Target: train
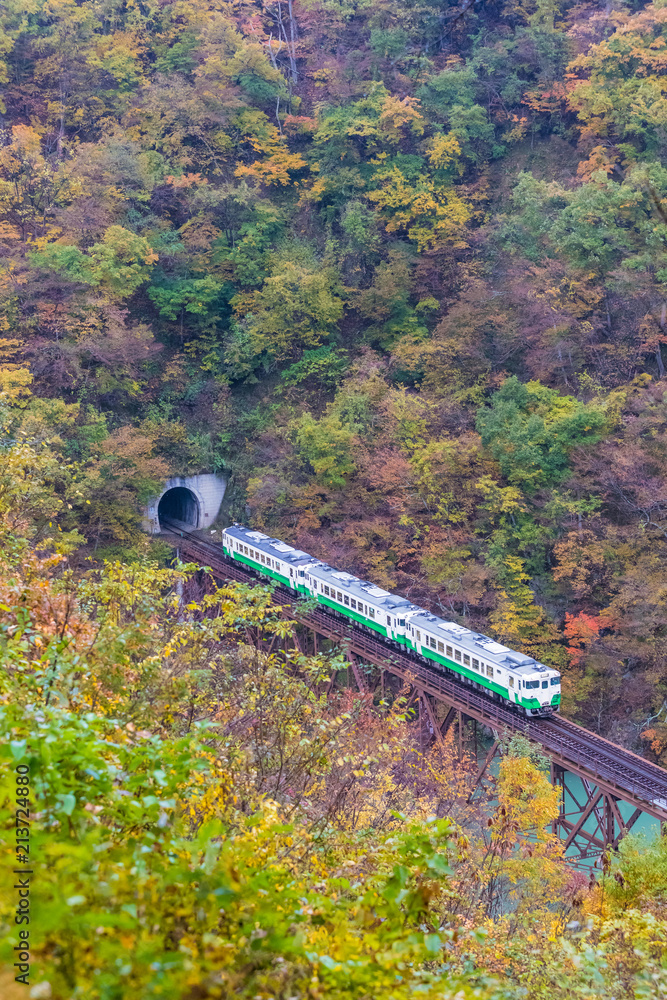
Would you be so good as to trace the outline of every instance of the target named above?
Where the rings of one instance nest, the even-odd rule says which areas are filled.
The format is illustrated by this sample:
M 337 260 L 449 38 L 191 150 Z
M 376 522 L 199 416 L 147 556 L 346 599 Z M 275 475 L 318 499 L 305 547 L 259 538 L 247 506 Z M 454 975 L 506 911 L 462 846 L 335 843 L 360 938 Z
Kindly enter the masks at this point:
M 380 636 L 395 648 L 426 661 L 430 667 L 455 675 L 461 681 L 528 716 L 545 717 L 558 711 L 561 698 L 561 676 L 558 671 L 465 626 L 445 620 L 414 604 L 404 597 L 393 594 L 374 584 L 362 580 L 350 573 L 337 570 L 309 554 L 264 533 L 235 523 L 222 531 L 223 550 L 227 558 L 242 564 L 261 577 L 274 581 L 294 592 L 314 599 L 329 612 L 346 619 L 358 627 Z

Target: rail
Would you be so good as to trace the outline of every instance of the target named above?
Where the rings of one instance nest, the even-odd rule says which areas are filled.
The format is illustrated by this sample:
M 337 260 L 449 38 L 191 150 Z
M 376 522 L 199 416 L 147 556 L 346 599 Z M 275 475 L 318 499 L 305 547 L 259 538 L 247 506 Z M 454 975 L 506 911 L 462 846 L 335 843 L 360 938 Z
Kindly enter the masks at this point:
M 289 615 L 312 630 L 342 645 L 365 661 L 411 682 L 425 693 L 451 706 L 495 730 L 506 729 L 521 733 L 542 747 L 555 764 L 593 782 L 603 791 L 624 801 L 662 821 L 667 821 L 667 772 L 662 768 L 558 715 L 543 719 L 527 718 L 509 707 L 499 704 L 484 694 L 429 666 L 417 656 L 401 652 L 343 619 L 321 610 L 300 610 L 299 601 L 289 589 L 278 586 L 273 591 L 273 602 L 286 608 Z M 219 544 L 202 540 L 177 521 L 164 522 L 171 533 L 162 536 L 189 557 L 199 560 L 219 578 L 256 584 L 257 576 L 226 557 Z

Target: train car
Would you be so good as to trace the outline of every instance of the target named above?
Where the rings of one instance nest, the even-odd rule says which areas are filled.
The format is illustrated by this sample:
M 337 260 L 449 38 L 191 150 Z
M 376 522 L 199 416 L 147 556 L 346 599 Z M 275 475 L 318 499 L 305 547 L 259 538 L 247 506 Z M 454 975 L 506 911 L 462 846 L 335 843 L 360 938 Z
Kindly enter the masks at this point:
M 254 571 L 270 578 L 289 588 L 301 593 L 309 593 L 310 589 L 307 579 L 307 567 L 317 562 L 312 556 L 261 532 L 252 530 L 239 525 L 233 525 L 223 531 L 223 550 L 228 557 L 247 566 Z
M 367 629 L 381 635 L 392 642 L 404 647 L 406 642 L 406 624 L 408 616 L 420 609 L 405 598 L 391 593 L 373 584 L 359 579 L 351 574 L 335 570 L 326 564 L 319 562 L 308 570 L 312 596 L 329 609 L 350 619 Z
M 546 716 L 558 710 L 561 696 L 560 675 L 557 671 L 482 634 L 434 615 L 405 599 L 348 573 L 339 571 L 310 555 L 266 534 L 236 524 L 223 532 L 223 550 L 228 557 L 244 564 L 257 573 L 280 583 L 295 592 L 310 596 L 328 609 L 443 670 L 456 674 L 461 680 L 529 716 Z
M 514 651 L 486 636 L 458 624 L 446 621 L 425 611 L 421 611 L 408 619 L 407 645 L 422 657 L 455 673 L 468 684 L 489 694 L 496 700 L 507 702 L 527 715 L 545 716 L 559 709 L 561 692 L 559 672 L 519 652 Z

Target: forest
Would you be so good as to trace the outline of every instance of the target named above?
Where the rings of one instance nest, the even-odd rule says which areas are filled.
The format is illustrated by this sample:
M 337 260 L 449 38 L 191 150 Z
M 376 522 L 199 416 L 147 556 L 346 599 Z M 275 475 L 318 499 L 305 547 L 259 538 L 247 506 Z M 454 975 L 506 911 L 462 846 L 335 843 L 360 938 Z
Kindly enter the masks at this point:
M 141 531 L 142 508 L 169 476 L 223 472 L 230 480 L 217 526 L 240 520 L 560 669 L 566 717 L 667 767 L 667 166 L 667 1 L 654 0 L 3 0 L 0 15 L 0 766 L 2 781 L 0 984 L 3 997 L 66 1000 L 386 998 L 655 998 L 667 996 L 667 846 L 628 839 L 595 881 L 567 867 L 550 830 L 557 806 L 536 747 L 510 740 L 487 802 L 473 804 L 456 748 L 418 748 L 406 698 L 372 705 L 342 689 L 326 698 L 327 683 L 341 668 L 340 653 L 298 654 L 266 588 L 199 586 L 201 574 Z M 30 766 L 35 879 L 31 986 L 14 981 L 13 876 L 15 767 Z

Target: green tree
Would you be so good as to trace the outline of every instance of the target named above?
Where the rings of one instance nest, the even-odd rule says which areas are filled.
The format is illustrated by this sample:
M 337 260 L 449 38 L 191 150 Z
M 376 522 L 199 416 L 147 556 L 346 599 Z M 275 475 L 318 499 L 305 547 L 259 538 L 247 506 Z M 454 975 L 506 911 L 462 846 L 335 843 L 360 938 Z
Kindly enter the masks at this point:
M 344 307 L 336 273 L 329 268 L 315 269 L 302 264 L 284 261 L 265 280 L 261 289 L 248 295 L 238 295 L 231 301 L 245 331 L 252 353 L 258 358 L 263 354 L 272 359 L 283 360 L 294 356 L 299 349 L 318 346 L 324 340 L 333 335 L 342 316 Z
M 311 414 L 305 413 L 296 426 L 296 439 L 302 455 L 310 463 L 317 477 L 329 487 L 336 488 L 343 487 L 347 478 L 356 470 L 353 455 L 355 440 L 355 431 L 349 426 L 344 424 L 336 414 L 329 414 L 316 421 Z
M 105 231 L 101 242 L 92 245 L 86 253 L 75 246 L 57 243 L 49 243 L 41 250 L 30 255 L 35 266 L 60 273 L 69 280 L 97 287 L 112 298 L 121 299 L 132 294 L 149 279 L 152 268 L 158 259 L 146 238 L 135 234 L 123 227 L 115 225 Z
M 543 486 L 552 486 L 562 481 L 568 474 L 570 467 L 570 455 L 574 448 L 584 445 L 590 446 L 600 439 L 606 424 L 605 410 L 595 404 L 584 404 L 569 396 L 565 396 L 536 382 L 522 384 L 516 376 L 509 377 L 491 399 L 491 405 L 478 410 L 477 425 L 483 444 L 490 452 L 510 484 L 519 486 L 524 492 L 531 493 Z

